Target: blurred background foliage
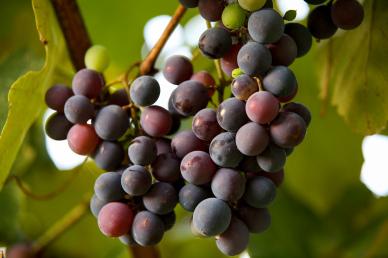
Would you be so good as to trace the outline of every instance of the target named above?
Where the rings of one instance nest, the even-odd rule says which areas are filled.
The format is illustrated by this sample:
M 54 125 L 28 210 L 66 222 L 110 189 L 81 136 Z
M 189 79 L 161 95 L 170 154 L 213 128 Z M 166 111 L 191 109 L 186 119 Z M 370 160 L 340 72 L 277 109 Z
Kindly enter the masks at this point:
M 320 85 L 319 72 L 323 64 L 318 58 L 324 50 L 320 42 L 309 55 L 296 61 L 293 68 L 299 80 L 300 90 L 297 100 L 306 104 L 312 111 L 314 119 L 305 141 L 290 158 L 286 168 L 286 179 L 275 203 L 270 208 L 273 220 L 271 228 L 263 234 L 253 237 L 249 250 L 250 257 L 261 258 L 298 258 L 311 257 L 334 258 L 388 257 L 388 199 L 375 197 L 360 181 L 360 172 L 363 161 L 361 150 L 362 136 L 353 132 L 338 115 L 334 108 L 328 107 L 326 114 L 321 117 Z M 46 200 L 36 200 L 24 194 L 17 185 L 13 177 L 9 177 L 0 194 L 0 246 L 6 246 L 25 241 L 34 241 L 82 200 L 83 196 L 92 194 L 94 180 L 100 172 L 90 162 L 71 171 L 58 171 L 47 154 L 41 117 L 44 104 L 41 98 L 40 105 L 35 107 L 40 118 L 29 129 L 12 167 L 11 174 L 20 177 L 36 195 L 40 195 L 52 192 L 71 181 L 64 192 Z M 113 79 L 131 64 L 141 58 L 141 49 L 144 42 L 143 27 L 150 18 L 164 14 L 172 14 L 177 5 L 177 1 L 138 1 L 118 0 L 102 1 L 78 0 L 80 7 L 93 43 L 103 44 L 109 49 L 112 61 L 107 77 Z M 0 128 L 5 124 L 8 109 L 7 96 L 10 86 L 18 77 L 31 70 L 39 70 L 45 62 L 45 53 L 36 30 L 31 2 L 27 0 L 0 1 Z M 47 247 L 45 257 L 128 257 L 129 251 L 118 241 L 106 238 L 99 231 L 93 216 L 88 213 L 84 218 Z M 177 207 L 179 220 L 173 230 L 168 232 L 159 247 L 163 257 L 204 257 L 224 257 L 216 249 L 214 241 L 210 239 L 199 239 L 192 236 L 189 227 L 189 215 Z M 72 71 L 63 69 L 56 78 L 69 79 Z M 190 9 L 183 20 L 182 25 L 197 13 Z M 197 63 L 203 68 L 209 65 L 205 60 Z M 58 57 L 56 65 L 66 67 Z M 54 21 L 48 20 L 49 26 L 54 26 Z M 347 47 L 352 48 L 352 42 L 345 43 Z M 23 121 L 26 117 L 20 116 L 18 120 Z

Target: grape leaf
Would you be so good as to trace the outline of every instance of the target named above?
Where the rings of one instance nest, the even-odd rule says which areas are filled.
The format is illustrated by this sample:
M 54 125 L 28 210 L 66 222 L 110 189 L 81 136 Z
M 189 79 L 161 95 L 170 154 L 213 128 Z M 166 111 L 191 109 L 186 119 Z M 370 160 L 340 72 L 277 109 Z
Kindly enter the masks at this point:
M 8 175 L 17 156 L 17 154 L 28 130 L 44 108 L 44 104 L 43 100 L 45 91 L 52 83 L 60 66 L 65 68 L 68 64 L 68 60 L 64 41 L 51 6 L 49 0 L 33 0 L 32 3 L 36 21 L 36 26 L 40 37 L 40 41 L 44 44 L 46 55 L 45 63 L 40 71 L 30 71 L 20 77 L 13 84 L 10 89 L 8 96 L 9 109 L 7 119 L 2 131 L 0 138 L 0 164 L 2 164 L 2 168 L 0 172 L 0 190 Z
M 377 133 L 384 129 L 387 123 L 388 115 L 388 88 L 385 86 L 388 81 L 388 74 L 386 71 L 385 63 L 388 58 L 387 39 L 388 41 L 388 29 L 386 15 L 388 11 L 388 2 L 383 0 L 367 0 L 364 2 L 365 14 L 365 18 L 362 25 L 358 28 L 352 31 L 347 31 L 341 36 L 334 38 L 327 42 L 321 52 L 322 67 L 321 76 L 322 95 L 325 96 L 329 86 L 333 87 L 332 102 L 337 108 L 338 113 L 341 115 L 354 131 L 363 134 L 372 134 Z

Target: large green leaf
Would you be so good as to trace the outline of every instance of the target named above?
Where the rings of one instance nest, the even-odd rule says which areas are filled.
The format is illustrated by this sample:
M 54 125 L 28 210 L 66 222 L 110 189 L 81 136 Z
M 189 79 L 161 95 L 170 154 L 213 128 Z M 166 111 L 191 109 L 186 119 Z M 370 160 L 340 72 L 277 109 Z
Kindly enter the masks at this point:
M 43 98 L 45 91 L 53 82 L 59 66 L 66 67 L 67 63 L 62 60 L 67 60 L 65 44 L 61 33 L 59 27 L 56 22 L 54 13 L 48 0 L 32 0 L 36 20 L 36 24 L 40 37 L 40 41 L 45 45 L 46 58 L 45 63 L 40 71 L 32 71 L 28 72 L 19 78 L 11 87 L 8 97 L 9 108 L 7 120 L 0 137 L 0 163 L 2 167 L 0 171 L 0 190 L 8 175 L 16 158 L 21 145 L 29 128 L 37 118 L 41 112 L 44 106 Z
M 388 119 L 388 89 L 386 85 L 388 81 L 388 75 L 385 64 L 388 57 L 388 49 L 386 43 L 388 39 L 388 21 L 386 17 L 388 10 L 388 2 L 384 0 L 366 0 L 364 4 L 365 10 L 365 19 L 362 25 L 358 28 L 352 31 L 346 31 L 343 35 L 333 39 L 326 43 L 324 49 L 321 49 L 322 56 L 321 63 L 321 81 L 325 90 L 329 85 L 333 87 L 332 103 L 337 107 L 339 113 L 346 121 L 354 131 L 364 134 L 374 134 L 384 129 Z

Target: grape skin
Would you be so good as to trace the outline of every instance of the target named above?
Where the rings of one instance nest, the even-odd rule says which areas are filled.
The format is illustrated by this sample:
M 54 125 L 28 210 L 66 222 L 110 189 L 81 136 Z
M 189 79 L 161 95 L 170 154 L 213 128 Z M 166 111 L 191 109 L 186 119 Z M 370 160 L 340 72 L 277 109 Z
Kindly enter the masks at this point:
M 234 79 L 231 84 L 231 90 L 233 94 L 237 99 L 246 101 L 253 94 L 259 90 L 258 84 L 257 84 L 256 80 L 245 74 L 243 74 Z
M 144 246 L 150 246 L 158 244 L 162 240 L 164 232 L 165 227 L 163 221 L 156 215 L 148 211 L 142 211 L 137 213 L 133 221 L 132 230 L 132 235 L 137 244 Z
M 134 81 L 133 82 L 130 87 L 130 96 L 133 102 L 138 106 L 149 106 L 155 103 L 159 97 L 160 93 L 160 87 L 158 82 L 151 76 L 140 76 Z
M 67 139 L 69 147 L 73 150 L 72 151 L 80 155 L 88 155 L 92 153 L 93 153 L 100 141 L 93 127 L 89 125 L 85 125 L 77 124 L 72 126 L 67 135 Z
M 216 111 L 210 108 L 205 108 L 207 109 L 203 109 L 196 114 L 193 119 L 192 124 L 192 130 L 195 135 L 200 139 L 206 141 L 210 141 L 217 135 L 222 132 L 222 128 L 219 125 L 217 119 L 217 115 Z
M 99 111 L 95 120 L 94 125 L 97 135 L 101 138 L 105 140 L 112 141 L 119 139 L 128 130 L 129 126 L 129 119 L 127 113 L 120 107 L 116 105 L 108 105 Z
M 293 39 L 297 46 L 297 57 L 301 57 L 307 54 L 311 48 L 312 46 L 312 36 L 308 29 L 304 26 L 302 24 L 296 23 L 287 23 L 285 26 L 285 33 L 291 37 Z
M 300 144 L 303 140 L 305 136 L 307 127 L 305 121 L 298 115 L 294 113 L 290 112 L 281 112 L 277 118 L 273 122 L 270 127 L 270 133 L 272 141 L 277 145 L 283 148 L 292 148 Z
M 114 172 L 108 172 L 101 174 L 96 180 L 94 186 L 94 191 L 98 199 L 102 200 L 103 201 L 109 202 L 121 200 L 125 195 L 125 193 L 121 185 L 121 174 Z
M 159 215 L 159 216 L 163 222 L 164 226 L 164 231 L 167 231 L 171 229 L 174 225 L 176 221 L 176 215 L 174 211 L 173 211 L 169 213 L 164 215 Z
M 221 67 L 224 72 L 229 76 L 231 76 L 234 69 L 238 68 L 237 57 L 242 45 L 239 43 L 232 45 L 230 50 L 221 58 Z
M 238 98 L 229 98 L 222 102 L 219 106 L 217 110 L 217 120 L 220 126 L 225 130 L 232 132 L 236 132 L 243 125 L 249 121 L 249 120 L 245 113 L 245 102 L 237 99 Z
M 289 35 L 285 34 L 283 34 L 281 38 L 276 42 L 268 45 L 267 47 L 268 47 L 271 53 L 272 57 L 272 65 L 278 65 L 289 66 L 293 63 L 297 56 L 298 50 L 297 46 L 294 40 Z
M 231 219 L 231 210 L 228 205 L 224 201 L 214 198 L 208 198 L 199 203 L 195 209 L 193 215 L 193 221 L 192 221 L 195 231 L 204 236 L 215 236 L 220 234 L 226 231 L 230 223 Z
M 94 194 L 91 199 L 90 204 L 90 209 L 93 216 L 97 218 L 99 213 L 103 206 L 105 206 L 108 202 L 101 200 Z
M 67 119 L 74 124 L 84 124 L 88 122 L 88 120 L 92 119 L 93 118 L 95 113 L 93 104 L 91 103 L 89 99 L 84 96 L 80 95 L 76 95 L 71 97 L 66 101 L 64 108 L 64 112 Z
M 156 158 L 157 152 L 155 143 L 153 139 L 146 136 L 139 136 L 132 140 L 131 144 L 128 149 L 128 155 L 130 160 L 136 165 L 143 165 L 141 166 L 150 165 Z
M 270 144 L 264 152 L 257 156 L 257 162 L 262 169 L 267 172 L 276 172 L 282 170 L 286 162 L 286 155 L 285 150 L 273 144 Z
M 269 143 L 269 136 L 266 129 L 262 126 L 254 122 L 250 122 L 239 129 L 236 135 L 236 146 L 240 152 L 247 156 L 257 156 L 265 150 Z
M 91 69 L 99 72 L 103 72 L 109 65 L 110 60 L 107 49 L 103 46 L 99 45 L 95 45 L 90 48 L 87 51 L 85 55 L 85 64 L 88 69 Z
M 233 168 L 237 167 L 243 158 L 243 156 L 238 150 L 235 141 L 235 134 L 229 132 L 225 132 L 220 134 L 213 139 L 210 145 L 209 152 L 212 159 L 215 164 L 222 167 Z
M 265 6 L 266 2 L 266 0 L 238 0 L 239 5 L 246 10 L 251 12 L 254 11 L 258 10 L 264 6 Z
M 226 201 L 231 202 L 237 202 L 243 196 L 245 189 L 245 184 L 246 182 L 245 177 L 236 170 L 225 168 L 220 168 L 215 174 L 212 180 L 211 184 L 211 188 L 213 193 L 216 198 Z
M 261 91 L 253 94 L 248 100 L 246 104 L 246 113 L 250 120 L 257 123 L 261 124 L 265 124 L 269 123 L 276 118 L 279 112 L 279 101 L 270 93 L 265 91 Z
M 302 117 L 308 127 L 311 122 L 311 118 L 312 120 L 311 114 L 307 107 L 300 103 L 292 102 L 291 102 L 286 104 L 282 107 L 282 111 L 288 112 L 292 112 L 297 114 L 301 117 Z
M 227 230 L 220 235 L 216 240 L 216 244 L 219 250 L 226 255 L 231 256 L 237 255 L 241 253 L 248 247 L 249 239 L 249 231 L 247 227 L 244 222 L 239 219 L 235 217 L 232 217 L 230 224 Z
M 330 6 L 322 5 L 317 7 L 312 11 L 311 11 L 308 17 L 307 25 L 309 30 L 314 37 L 318 39 L 326 39 L 332 37 L 336 32 L 338 28 L 337 27 L 334 23 L 331 17 L 331 10 Z
M 128 233 L 131 227 L 133 220 L 133 213 L 131 209 L 125 204 L 117 202 L 113 202 L 105 205 L 100 211 L 98 217 L 98 225 L 102 233 L 107 236 L 112 237 L 119 237 L 124 235 Z
M 155 141 L 157 152 L 157 156 L 162 155 L 160 154 L 172 153 L 171 144 L 171 140 L 166 138 L 157 138 L 159 139 L 154 139 Z
M 342 29 L 346 30 L 350 30 L 354 29 L 359 26 L 360 26 L 364 18 L 364 10 L 362 5 L 356 0 L 338 0 L 333 3 L 331 10 L 331 16 L 333 21 L 335 25 Z
M 155 214 L 164 215 L 168 213 L 172 212 L 178 202 L 178 195 L 176 190 L 171 184 L 162 182 L 158 182 L 153 184 L 149 191 L 143 196 L 143 203 L 146 209 Z
M 271 217 L 269 212 L 267 208 L 254 208 L 244 204 L 238 207 L 238 215 L 248 228 L 251 233 L 255 233 L 256 234 L 261 233 L 265 231 L 270 227 L 271 221 Z
M 75 95 L 83 95 L 91 99 L 94 99 L 98 97 L 101 92 L 101 91 L 104 86 L 104 80 L 101 74 L 93 70 L 87 69 L 83 69 L 79 71 L 78 71 L 73 78 L 72 84 L 72 88 Z
M 181 83 L 190 79 L 193 74 L 193 66 L 191 62 L 187 57 L 179 55 L 176 55 L 169 57 L 166 61 L 163 71 L 163 74 L 167 81 L 168 81 L 173 84 L 177 85 Z
M 217 169 L 211 158 L 209 154 L 203 151 L 194 151 L 187 154 L 183 159 L 180 166 L 181 173 L 183 178 L 188 182 L 192 184 L 199 185 L 203 185 L 209 183 L 214 175 Z
M 229 52 L 231 48 L 232 44 L 232 39 L 229 32 L 226 29 L 214 27 L 216 28 L 211 28 L 207 30 L 200 36 L 199 43 L 199 47 L 203 55 L 213 59 L 217 59 L 221 58 Z
M 255 208 L 262 208 L 267 206 L 275 199 L 276 193 L 276 187 L 274 183 L 269 179 L 265 177 L 260 176 L 256 176 L 256 177 L 249 179 L 246 186 L 246 191 L 243 197 L 244 201 L 249 205 Z
M 262 171 L 257 162 L 256 157 L 250 157 L 246 156 L 240 163 L 238 167 L 239 170 L 241 170 L 246 173 L 258 173 Z
M 198 1 L 200 0 L 179 0 L 179 1 L 184 7 L 189 8 L 194 8 L 198 6 Z
M 116 142 L 113 142 L 103 141 L 97 148 L 94 154 L 93 153 L 93 158 L 98 167 L 105 170 L 110 171 L 117 169 L 121 164 L 124 158 L 125 153 L 124 152 L 123 148 L 120 144 Z
M 45 131 L 48 137 L 52 139 L 60 141 L 61 140 L 66 140 L 68 132 L 72 128 L 73 124 L 69 121 L 67 119 L 64 114 L 57 113 L 53 113 L 47 120 L 45 126 Z
M 129 100 L 127 92 L 125 89 L 121 89 L 117 90 L 109 96 L 109 104 L 113 105 L 117 105 L 122 107 L 125 106 L 129 105 Z
M 198 204 L 204 200 L 211 197 L 210 193 L 206 188 L 192 184 L 187 184 L 180 190 L 179 195 L 179 202 L 182 207 L 186 210 L 192 212 L 193 212 Z
M 237 29 L 241 28 L 244 24 L 246 19 L 246 14 L 245 10 L 242 9 L 239 4 L 235 3 L 234 4 L 230 4 L 224 8 L 222 15 L 222 22 L 225 27 L 229 29 Z
M 249 34 L 253 40 L 259 43 L 266 44 L 273 43 L 279 40 L 283 34 L 284 30 L 284 23 L 283 19 L 279 13 L 272 9 L 268 8 L 267 9 L 263 9 L 255 12 L 250 15 L 248 22 L 248 28 Z
M 133 165 L 126 169 L 123 173 L 121 177 L 121 185 L 124 191 L 131 196 L 141 196 L 145 194 L 150 188 L 152 183 L 152 178 L 149 172 L 142 166 L 137 165 Z
M 149 135 L 153 137 L 161 137 L 168 134 L 171 131 L 173 122 L 171 114 L 167 110 L 162 107 L 158 106 L 151 106 L 144 109 L 141 114 L 140 123 L 144 131 Z
M 263 88 L 267 91 L 271 93 L 275 96 L 279 98 L 284 98 L 292 95 L 298 87 L 297 79 L 294 74 L 290 69 L 285 66 L 277 66 L 272 68 L 264 78 L 263 83 Z
M 170 182 L 172 183 L 177 181 L 180 177 L 180 161 L 176 156 L 175 154 L 171 153 L 165 153 L 157 156 L 156 160 L 153 162 L 152 167 L 152 173 L 155 178 L 159 181 L 166 182 Z
M 284 180 L 284 175 L 285 177 L 284 171 L 283 169 L 274 173 L 270 173 L 263 171 L 259 172 L 259 176 L 262 176 L 267 178 L 271 180 L 276 186 L 276 187 L 280 187 Z
M 45 101 L 48 107 L 58 112 L 63 113 L 64 111 L 64 106 L 66 102 L 69 98 L 73 96 L 73 93 L 71 89 L 65 85 L 61 84 L 57 84 L 48 89 L 45 95 Z
M 224 9 L 224 1 L 222 0 L 199 0 L 198 4 L 198 8 L 201 16 L 205 19 L 209 21 L 217 21 L 221 19 L 222 13 Z
M 252 76 L 260 76 L 266 73 L 270 68 L 272 61 L 271 53 L 265 46 L 259 43 L 251 41 L 244 45 L 240 50 L 237 57 L 238 66 L 242 69 L 245 74 Z
M 176 134 L 173 138 L 171 142 L 171 148 L 173 152 L 178 158 L 182 158 L 192 151 L 207 151 L 208 147 L 206 142 L 203 141 L 196 137 L 194 133 L 190 130 L 185 130 L 187 131 L 182 131 Z
M 198 81 L 206 87 L 208 91 L 208 95 L 209 97 L 214 96 L 216 83 L 213 77 L 209 72 L 205 71 L 199 71 L 191 76 L 190 80 Z
M 181 115 L 186 116 L 191 116 L 196 114 L 200 110 L 206 107 L 209 101 L 209 97 L 205 86 L 196 81 L 190 80 L 182 83 L 177 88 L 172 96 L 172 102 L 174 107 Z
M 125 245 L 130 246 L 132 246 L 136 244 L 136 243 L 131 235 L 132 234 L 128 234 L 121 236 L 117 239 L 121 240 L 119 241 Z

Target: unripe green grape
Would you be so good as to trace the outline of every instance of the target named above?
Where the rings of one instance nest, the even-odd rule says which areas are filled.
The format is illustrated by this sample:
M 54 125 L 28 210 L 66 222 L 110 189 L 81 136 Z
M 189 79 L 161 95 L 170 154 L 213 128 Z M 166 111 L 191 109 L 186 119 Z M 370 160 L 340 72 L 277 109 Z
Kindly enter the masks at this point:
M 246 14 L 245 10 L 240 7 L 239 4 L 235 3 L 237 4 L 231 4 L 227 6 L 224 10 L 222 14 L 222 23 L 229 29 L 238 29 L 244 25 L 246 18 Z
M 258 10 L 264 6 L 266 2 L 266 0 L 238 0 L 238 2 L 242 8 L 248 11 L 254 11 Z
M 85 55 L 85 64 L 88 69 L 91 69 L 100 72 L 102 72 L 109 66 L 110 60 L 107 49 L 103 46 L 99 45 L 95 45 L 90 48 L 87 51 Z

